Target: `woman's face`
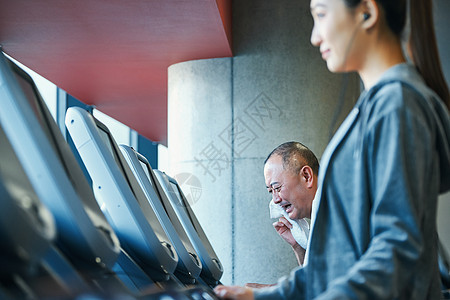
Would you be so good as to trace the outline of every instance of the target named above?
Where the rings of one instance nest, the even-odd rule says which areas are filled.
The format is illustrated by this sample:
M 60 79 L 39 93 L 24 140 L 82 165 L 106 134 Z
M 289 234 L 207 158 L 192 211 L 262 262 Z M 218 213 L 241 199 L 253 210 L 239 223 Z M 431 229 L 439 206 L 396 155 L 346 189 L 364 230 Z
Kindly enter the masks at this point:
M 311 11 L 314 21 L 314 26 L 311 37 L 311 43 L 319 48 L 322 57 L 327 63 L 328 69 L 332 72 L 340 72 L 357 71 L 361 63 L 361 45 L 358 44 L 358 36 L 359 30 L 362 24 L 362 20 L 358 20 L 356 16 L 345 4 L 343 0 L 311 0 Z

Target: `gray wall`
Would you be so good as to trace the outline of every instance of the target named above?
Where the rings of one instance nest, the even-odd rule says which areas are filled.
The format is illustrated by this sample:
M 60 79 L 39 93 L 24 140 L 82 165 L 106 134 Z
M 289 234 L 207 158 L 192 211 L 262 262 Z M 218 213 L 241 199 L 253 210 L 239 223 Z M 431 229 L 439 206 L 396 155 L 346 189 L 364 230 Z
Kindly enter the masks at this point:
M 270 197 L 265 188 L 263 173 L 263 161 L 270 151 L 282 142 L 296 140 L 308 146 L 320 157 L 328 141 L 331 120 L 338 106 L 338 96 L 341 90 L 342 76 L 330 74 L 320 57 L 319 50 L 311 46 L 309 41 L 312 24 L 308 1 L 269 1 L 233 1 L 233 37 L 234 57 L 186 62 L 174 65 L 169 68 L 168 144 L 171 176 L 188 173 L 198 178 L 201 185 L 201 196 L 194 199 L 193 208 L 197 215 L 225 268 L 222 282 L 226 284 L 242 284 L 246 282 L 256 282 L 271 283 L 297 265 L 293 252 L 274 231 L 268 211 Z M 359 93 L 359 81 L 355 76 L 351 76 L 343 109 L 337 122 L 341 122 L 356 100 Z

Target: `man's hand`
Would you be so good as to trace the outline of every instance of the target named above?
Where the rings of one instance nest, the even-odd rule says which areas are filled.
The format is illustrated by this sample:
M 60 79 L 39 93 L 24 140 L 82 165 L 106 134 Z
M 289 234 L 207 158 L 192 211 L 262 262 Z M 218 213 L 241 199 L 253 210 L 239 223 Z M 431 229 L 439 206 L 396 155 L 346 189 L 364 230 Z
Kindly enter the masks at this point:
M 278 221 L 273 223 L 273 225 L 278 234 L 290 245 L 293 247 L 297 245 L 297 243 L 292 234 L 290 230 L 293 227 L 291 223 L 284 217 L 280 217 Z
M 253 292 L 251 288 L 238 286 L 227 286 L 219 285 L 214 288 L 214 291 L 219 298 L 224 299 L 231 299 L 248 300 L 252 300 L 254 299 L 253 294 Z
M 291 223 L 284 217 L 280 217 L 279 221 L 278 222 L 274 222 L 273 225 L 278 234 L 292 247 L 297 259 L 299 266 L 301 266 L 304 264 L 305 250 L 305 249 L 300 246 L 294 238 L 292 234 L 290 229 L 293 227 Z

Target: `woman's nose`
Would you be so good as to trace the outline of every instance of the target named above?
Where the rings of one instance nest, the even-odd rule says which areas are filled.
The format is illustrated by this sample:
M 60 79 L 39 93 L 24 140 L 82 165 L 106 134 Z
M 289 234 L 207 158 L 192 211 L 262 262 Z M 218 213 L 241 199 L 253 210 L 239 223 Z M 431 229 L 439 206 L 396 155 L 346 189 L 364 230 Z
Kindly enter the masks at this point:
M 318 46 L 320 45 L 320 38 L 316 25 L 313 26 L 315 27 L 313 27 L 310 40 L 312 45 L 317 47 Z

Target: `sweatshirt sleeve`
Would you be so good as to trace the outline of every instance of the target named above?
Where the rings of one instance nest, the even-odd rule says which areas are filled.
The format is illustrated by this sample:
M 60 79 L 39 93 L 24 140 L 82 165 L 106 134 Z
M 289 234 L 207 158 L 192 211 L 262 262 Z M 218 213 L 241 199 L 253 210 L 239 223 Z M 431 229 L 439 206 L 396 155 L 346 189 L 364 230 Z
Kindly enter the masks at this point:
M 295 268 L 288 276 L 283 277 L 279 280 L 277 285 L 271 287 L 260 289 L 255 289 L 253 293 L 255 300 L 266 300 L 289 299 L 305 299 L 305 282 L 304 284 L 305 273 L 304 271 L 307 266 L 305 268 L 299 267 Z

